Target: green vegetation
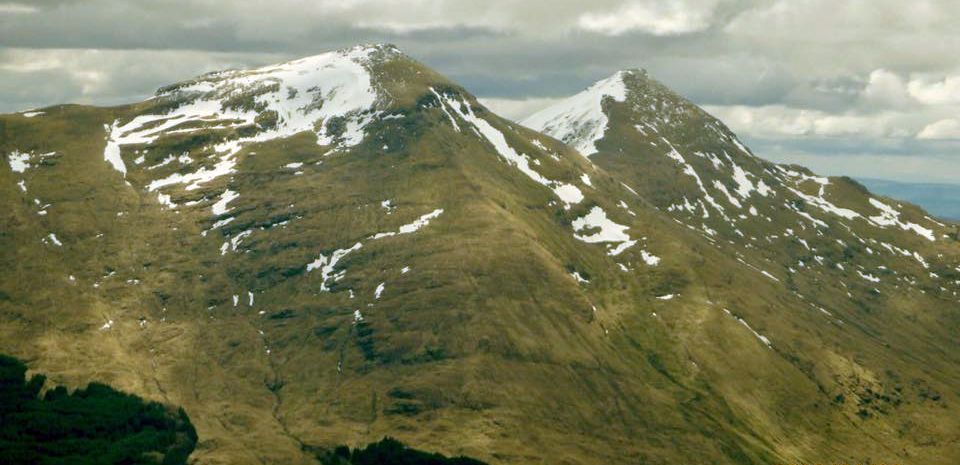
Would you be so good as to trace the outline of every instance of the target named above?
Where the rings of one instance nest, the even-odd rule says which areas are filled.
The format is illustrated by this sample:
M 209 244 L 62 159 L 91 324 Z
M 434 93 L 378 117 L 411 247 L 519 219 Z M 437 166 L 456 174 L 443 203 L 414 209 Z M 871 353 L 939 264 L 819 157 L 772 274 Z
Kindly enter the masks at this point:
M 936 226 L 936 242 L 895 226 L 882 228 L 825 214 L 816 196 L 867 215 L 878 215 L 860 188 L 839 179 L 825 186 L 797 175 L 786 180 L 773 165 L 743 153 L 711 118 L 654 83 L 641 83 L 657 101 L 611 102 L 609 131 L 589 160 L 554 140 L 499 118 L 481 107 L 466 91 L 412 60 L 400 57 L 373 65 L 374 84 L 388 95 L 369 116 L 362 143 L 349 147 L 320 146 L 311 132 L 243 145 L 230 173 L 188 189 L 188 182 L 149 190 L 154 181 L 214 169 L 224 155 L 215 144 L 274 124 L 272 112 L 239 129 L 214 120 L 183 124 L 203 130 L 170 133 L 145 144 L 124 146 L 125 178 L 104 160 L 104 126 L 157 110 L 162 101 L 115 108 L 52 106 L 42 116 L 0 115 L 0 154 L 31 151 L 30 168 L 18 173 L 0 161 L 0 266 L 0 351 L 29 358 L 31 366 L 73 387 L 99 379 L 146 398 L 163 398 L 186 409 L 204 442 L 189 457 L 198 464 L 306 464 L 316 458 L 303 444 L 365 444 L 392 435 L 423 450 L 461 453 L 491 463 L 650 464 L 888 463 L 954 465 L 958 463 L 960 352 L 953 350 L 959 328 L 957 241 L 940 237 L 956 228 Z M 456 114 L 468 104 L 544 177 L 580 186 L 585 201 L 565 209 L 550 190 L 505 161 L 494 145 Z M 572 224 L 596 205 L 638 242 L 614 257 L 605 246 L 575 239 Z M 776 194 L 740 197 L 730 161 L 776 190 Z M 670 141 L 725 210 L 726 218 L 704 198 L 696 180 L 674 159 L 662 137 Z M 444 212 L 416 232 L 372 239 L 378 233 L 393 232 L 438 208 Z M 325 271 L 306 265 L 360 244 Z M 904 205 L 900 219 L 928 226 L 923 212 Z M 635 126 L 667 114 L 671 119 L 643 135 Z M 742 202 L 739 209 L 716 186 L 716 180 Z M 340 134 L 345 121 L 330 118 L 330 134 Z M 237 197 L 213 210 L 229 188 Z M 829 223 L 818 226 L 797 211 Z M 661 259 L 653 266 L 640 251 Z
M 27 381 L 25 365 L 17 359 L 0 354 L 0 460 L 5 464 L 69 464 L 73 465 L 148 464 L 178 465 L 185 464 L 197 441 L 196 433 L 183 409 L 174 410 L 155 402 L 147 402 L 136 396 L 119 392 L 106 385 L 94 383 L 70 393 L 61 385 L 40 395 L 45 381 L 44 375 L 34 375 Z
M 332 451 L 318 456 L 323 465 L 485 465 L 484 462 L 461 456 L 448 458 L 440 454 L 421 451 L 407 447 L 399 441 L 392 438 L 387 437 L 378 442 L 370 444 L 362 449 L 350 449 L 346 446 L 340 446 Z

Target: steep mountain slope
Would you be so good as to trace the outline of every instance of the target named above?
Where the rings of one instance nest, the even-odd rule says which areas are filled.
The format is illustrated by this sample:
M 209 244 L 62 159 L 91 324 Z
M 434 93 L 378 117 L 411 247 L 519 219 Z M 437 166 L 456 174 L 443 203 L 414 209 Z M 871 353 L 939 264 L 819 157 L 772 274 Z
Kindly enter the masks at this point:
M 598 153 L 588 159 L 567 145 L 491 114 L 467 91 L 387 45 L 357 47 L 254 70 L 215 73 L 163 88 L 150 101 L 114 108 L 56 106 L 25 114 L 0 116 L 0 150 L 8 159 L 0 174 L 0 196 L 7 205 L 0 244 L 0 350 L 17 354 L 61 384 L 80 385 L 95 377 L 140 395 L 182 405 L 198 429 L 197 463 L 313 463 L 317 447 L 367 444 L 389 434 L 414 447 L 496 463 L 764 463 L 856 460 L 955 463 L 958 425 L 957 305 L 947 281 L 957 249 L 938 225 L 930 242 L 910 206 L 884 227 L 846 222 L 857 234 L 909 252 L 875 286 L 880 294 L 823 283 L 837 275 L 826 267 L 788 281 L 782 254 L 737 237 L 769 231 L 742 220 L 725 229 L 669 212 L 669 195 L 688 186 L 677 156 L 662 164 L 663 198 L 642 169 L 655 152 L 629 150 L 636 113 L 626 104 L 638 95 L 629 84 L 613 99 L 598 99 L 605 123 L 590 123 L 592 96 L 577 117 Z M 769 228 L 793 228 L 830 243 L 797 209 L 779 213 L 771 203 L 762 211 Z M 771 197 L 788 195 L 782 181 L 800 178 L 750 156 L 760 166 Z M 831 249 L 809 238 L 824 261 L 836 259 Z M 714 209 L 710 221 L 734 214 L 732 206 Z M 879 274 L 861 260 L 846 269 Z
M 841 325 L 888 349 L 870 364 L 876 373 L 887 371 L 875 380 L 886 392 L 900 384 L 900 377 L 888 370 L 891 357 L 923 365 L 922 370 L 933 376 L 939 372 L 956 373 L 957 359 L 948 353 L 956 344 L 960 262 L 957 226 L 934 220 L 917 207 L 874 195 L 850 178 L 822 178 L 801 167 L 776 165 L 756 157 L 719 121 L 648 76 L 644 70 L 621 71 L 578 94 L 528 117 L 521 123 L 580 148 L 593 164 L 615 175 L 655 207 L 736 259 L 759 277 L 773 281 L 823 314 L 825 323 Z M 814 375 L 819 385 L 847 399 L 858 399 L 856 414 L 868 419 L 875 404 L 847 380 L 838 379 L 843 373 L 813 358 L 805 370 L 828 372 Z M 861 356 L 864 340 L 850 340 L 847 335 L 843 341 L 821 340 Z M 867 395 L 879 387 L 867 387 Z

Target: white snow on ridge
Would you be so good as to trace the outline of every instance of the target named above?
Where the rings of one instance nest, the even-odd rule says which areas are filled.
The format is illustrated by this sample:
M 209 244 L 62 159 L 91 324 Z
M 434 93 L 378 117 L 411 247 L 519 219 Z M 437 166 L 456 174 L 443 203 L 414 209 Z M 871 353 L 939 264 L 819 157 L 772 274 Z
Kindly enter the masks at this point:
M 797 189 L 786 186 L 785 187 L 797 196 L 801 198 L 808 203 L 813 205 L 827 213 L 831 213 L 846 219 L 852 219 L 862 216 L 855 211 L 845 208 L 839 207 L 829 201 L 823 197 L 823 188 L 820 189 L 821 195 L 815 196 L 806 194 Z
M 751 152 L 740 142 L 736 136 L 732 136 L 728 138 L 733 144 L 737 146 L 737 148 L 741 150 L 745 155 L 752 156 Z
M 880 215 L 872 216 L 868 217 L 869 220 L 880 227 L 897 226 L 907 231 L 912 231 L 919 235 L 924 237 L 931 241 L 935 241 L 935 236 L 932 230 L 911 222 L 903 222 L 899 220 L 900 212 L 888 205 L 874 198 L 870 198 L 869 203 L 874 207 L 881 211 Z
M 825 212 L 833 214 L 845 219 L 863 218 L 874 225 L 880 227 L 896 226 L 906 231 L 911 231 L 931 241 L 935 241 L 935 235 L 933 230 L 912 222 L 904 222 L 899 219 L 900 211 L 874 198 L 869 198 L 869 203 L 875 208 L 879 210 L 880 214 L 872 216 L 867 216 L 850 209 L 839 207 L 825 198 L 825 187 L 831 183 L 828 178 L 807 175 L 777 166 L 780 171 L 785 174 L 799 180 L 798 182 L 813 181 L 820 185 L 818 195 L 808 195 L 797 189 L 785 186 L 788 190 L 808 203 L 813 205 Z M 826 225 L 818 220 L 814 220 L 819 224 Z
M 683 173 L 693 178 L 697 184 L 699 189 L 708 203 L 722 216 L 729 222 L 731 222 L 724 209 L 707 190 L 702 180 L 699 175 L 693 167 L 667 139 L 661 137 L 661 139 L 670 149 L 666 156 L 674 160 L 679 164 L 683 166 Z M 708 214 L 704 206 L 704 214 L 706 218 Z M 739 201 L 735 205 L 739 206 Z
M 603 137 L 609 121 L 602 107 L 603 100 L 608 97 L 620 102 L 626 101 L 627 91 L 623 78 L 625 71 L 620 71 L 609 77 L 595 83 L 585 90 L 554 105 L 540 111 L 524 119 L 520 124 L 558 139 L 573 146 L 582 154 L 587 157 L 597 152 L 595 143 Z
M 437 209 L 420 217 L 412 223 L 401 226 L 396 234 L 407 234 L 415 232 L 425 226 L 429 224 L 430 220 L 434 219 L 444 212 L 443 208 Z
M 429 213 L 423 215 L 409 224 L 403 225 L 395 232 L 378 233 L 370 237 L 370 239 L 377 239 L 416 232 L 416 231 L 429 224 L 431 220 L 436 218 L 443 213 L 444 209 L 437 209 Z
M 724 308 L 723 311 L 728 315 L 735 319 L 745 327 L 759 340 L 769 348 L 772 348 L 772 343 L 769 338 L 762 335 L 756 331 L 743 319 L 739 317 L 732 314 L 728 309 Z
M 495 148 L 499 155 L 527 176 L 538 183 L 552 189 L 555 195 L 565 204 L 565 208 L 569 208 L 571 204 L 580 203 L 584 198 L 582 191 L 574 185 L 548 179 L 535 170 L 530 166 L 531 160 L 527 155 L 519 153 L 508 144 L 503 134 L 484 119 L 476 116 L 469 104 L 464 104 L 466 112 L 462 111 L 459 104 L 444 96 L 444 101 L 464 120 L 472 124 L 487 141 Z
M 450 103 L 445 99 L 432 87 L 430 87 L 430 91 L 435 95 L 440 103 L 440 107 L 449 119 L 452 125 L 457 132 L 461 131 L 459 124 L 456 121 L 446 107 Z
M 379 114 L 372 109 L 379 98 L 366 67 L 373 53 L 381 47 L 359 46 L 346 50 L 330 52 L 277 65 L 252 70 L 219 72 L 202 76 L 193 83 L 166 91 L 158 97 L 183 100 L 183 104 L 165 114 L 141 115 L 122 125 L 117 120 L 107 127 L 108 140 L 104 153 L 104 159 L 124 175 L 127 169 L 120 155 L 122 145 L 149 144 L 165 134 L 197 131 L 209 127 L 230 128 L 255 124 L 257 117 L 266 112 L 276 112 L 276 124 L 249 137 L 223 141 L 212 148 L 220 158 L 212 168 L 205 167 L 191 173 L 175 173 L 167 178 L 152 181 L 147 188 L 152 191 L 173 184 L 188 184 L 187 190 L 197 189 L 204 183 L 233 172 L 236 165 L 235 155 L 244 144 L 288 137 L 304 131 L 314 132 L 318 144 L 350 147 L 363 141 L 365 125 Z M 240 108 L 225 108 L 224 103 L 242 91 L 256 93 L 252 98 L 264 111 Z M 329 132 L 325 123 L 332 118 L 343 118 L 344 133 L 336 135 Z M 195 126 L 179 128 L 188 123 Z

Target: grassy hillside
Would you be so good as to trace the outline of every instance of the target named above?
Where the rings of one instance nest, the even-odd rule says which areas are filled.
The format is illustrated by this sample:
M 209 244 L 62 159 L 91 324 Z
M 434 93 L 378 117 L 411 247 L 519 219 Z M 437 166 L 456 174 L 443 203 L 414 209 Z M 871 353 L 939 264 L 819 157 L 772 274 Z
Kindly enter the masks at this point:
M 715 208 L 709 222 L 668 208 L 700 188 L 665 148 L 635 137 L 635 116 L 627 106 L 611 106 L 610 128 L 589 160 L 561 142 L 500 118 L 483 107 L 465 90 L 389 47 L 372 47 L 258 70 L 210 75 L 165 89 L 153 100 L 116 108 L 50 107 L 41 116 L 0 115 L 0 148 L 10 168 L 0 167 L 0 199 L 8 206 L 0 231 L 0 349 L 25 358 L 59 384 L 76 387 L 97 379 L 139 396 L 184 406 L 200 439 L 192 460 L 199 464 L 317 463 L 312 450 L 362 446 L 389 436 L 420 449 L 496 463 L 693 463 L 750 464 L 864 461 L 953 465 L 957 461 L 959 361 L 957 353 L 956 245 L 937 235 L 933 243 L 911 231 L 847 222 L 850 231 L 809 204 L 785 201 L 790 188 L 819 197 L 817 182 L 782 172 L 758 159 L 741 163 L 783 193 L 756 205 L 759 219 L 725 222 Z M 355 71 L 362 65 L 376 97 L 371 99 L 362 76 L 334 87 L 295 81 L 314 72 Z M 733 151 L 730 135 L 717 140 L 691 125 L 681 129 L 685 155 L 697 144 Z M 825 190 L 864 212 L 870 203 L 856 184 L 837 179 Z M 894 249 L 895 262 L 870 239 L 919 254 L 929 268 Z M 285 106 L 299 101 L 319 119 L 307 125 Z M 919 222 L 923 212 L 905 205 L 901 219 Z M 690 163 L 702 173 L 711 161 L 691 154 Z M 883 276 L 877 284 L 855 272 Z M 819 228 L 798 210 L 829 225 Z M 802 259 L 811 269 L 794 273 Z M 342 102 L 343 93 L 365 97 Z

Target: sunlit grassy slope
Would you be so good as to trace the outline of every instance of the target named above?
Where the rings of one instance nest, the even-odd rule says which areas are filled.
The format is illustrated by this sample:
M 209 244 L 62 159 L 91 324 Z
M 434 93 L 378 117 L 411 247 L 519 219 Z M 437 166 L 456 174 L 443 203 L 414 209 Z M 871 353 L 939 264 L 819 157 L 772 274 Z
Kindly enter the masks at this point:
M 680 166 L 637 134 L 634 126 L 645 114 L 610 101 L 610 127 L 590 160 L 558 141 L 491 114 L 462 88 L 391 48 L 377 47 L 363 63 L 378 97 L 371 108 L 323 120 L 298 134 L 239 143 L 230 172 L 197 184 L 173 183 L 151 191 L 154 181 L 211 170 L 224 160 L 216 145 L 270 133 L 278 122 L 258 95 L 298 98 L 282 86 L 238 87 L 230 104 L 257 113 L 258 121 L 195 121 L 167 128 L 149 142 L 121 145 L 125 176 L 103 157 L 112 124 L 182 108 L 189 95 L 175 92 L 129 106 L 102 108 L 69 105 L 46 108 L 41 116 L 0 115 L 0 154 L 27 153 L 25 170 L 0 167 L 0 198 L 6 206 L 0 234 L 0 350 L 18 355 L 59 383 L 75 386 L 97 379 L 146 397 L 184 406 L 201 439 L 193 456 L 197 464 L 315 463 L 314 447 L 360 446 L 391 435 L 419 449 L 469 456 L 491 463 L 691 463 L 754 464 L 862 461 L 948 465 L 960 460 L 958 305 L 954 294 L 958 251 L 951 225 L 937 226 L 933 243 L 901 228 L 869 228 L 869 237 L 921 255 L 929 270 L 911 254 L 870 255 L 845 227 L 808 206 L 784 206 L 786 174 L 768 174 L 768 183 L 783 194 L 756 204 L 767 219 L 731 226 L 674 215 L 668 208 L 697 187 Z M 705 113 L 667 137 L 701 173 L 709 162 L 688 152 L 732 145 L 701 124 L 712 122 Z M 782 239 L 787 227 L 799 231 L 797 209 L 830 222 L 809 251 L 796 238 Z M 865 192 L 854 183 L 835 179 L 827 191 L 835 202 L 867 212 Z M 750 157 L 750 172 L 780 173 L 771 164 Z M 316 109 L 336 101 L 318 81 Z M 352 125 L 362 123 L 360 142 L 346 143 Z M 866 239 L 868 226 L 849 221 L 851 231 Z M 821 268 L 795 273 L 797 259 Z M 819 187 L 790 179 L 801 192 Z M 857 276 L 857 270 L 881 279 L 876 283 Z M 923 213 L 905 205 L 914 222 Z

